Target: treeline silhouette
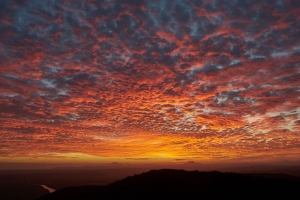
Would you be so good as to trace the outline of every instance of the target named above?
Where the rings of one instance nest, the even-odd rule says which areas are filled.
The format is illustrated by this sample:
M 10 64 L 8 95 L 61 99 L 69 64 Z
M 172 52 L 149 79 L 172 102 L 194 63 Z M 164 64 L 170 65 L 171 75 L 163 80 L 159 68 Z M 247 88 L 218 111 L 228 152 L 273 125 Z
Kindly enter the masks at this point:
M 300 182 L 299 178 L 290 176 L 277 176 L 272 177 L 271 175 L 265 176 L 262 174 L 258 175 L 250 175 L 234 173 L 223 173 L 215 171 L 209 172 L 189 171 L 179 170 L 164 169 L 160 170 L 152 170 L 148 172 L 128 177 L 105 186 L 94 186 L 68 187 L 42 197 L 37 200 L 83 199 L 97 199 L 101 200 L 106 199 L 197 199 L 208 198 L 212 199 L 221 198 L 221 199 L 228 198 L 257 198 L 268 197 L 268 199 L 281 197 L 286 199 L 295 195 L 299 197 L 300 186 Z

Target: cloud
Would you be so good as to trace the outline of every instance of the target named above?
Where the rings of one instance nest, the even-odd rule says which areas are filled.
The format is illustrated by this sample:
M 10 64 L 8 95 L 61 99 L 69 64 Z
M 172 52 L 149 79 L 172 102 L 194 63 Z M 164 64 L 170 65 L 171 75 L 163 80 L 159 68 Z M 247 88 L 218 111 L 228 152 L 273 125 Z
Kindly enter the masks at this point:
M 264 157 L 261 150 L 266 150 L 266 155 L 280 155 L 287 151 L 291 157 L 298 154 L 299 109 L 299 43 L 294 39 L 299 37 L 299 3 L 295 1 L 176 1 L 134 1 L 130 0 L 104 1 L 84 1 L 80 3 L 70 0 L 45 2 L 37 1 L 3 1 L 0 6 L 0 103 L 1 145 L 14 151 L 6 151 L 0 148 L 1 153 L 8 156 L 29 156 L 39 151 L 68 152 L 78 151 L 91 155 L 142 158 L 151 158 L 166 152 L 173 157 L 184 158 L 188 155 L 193 156 L 201 154 L 202 158 L 238 158 L 250 155 Z M 276 116 L 268 115 L 276 111 Z

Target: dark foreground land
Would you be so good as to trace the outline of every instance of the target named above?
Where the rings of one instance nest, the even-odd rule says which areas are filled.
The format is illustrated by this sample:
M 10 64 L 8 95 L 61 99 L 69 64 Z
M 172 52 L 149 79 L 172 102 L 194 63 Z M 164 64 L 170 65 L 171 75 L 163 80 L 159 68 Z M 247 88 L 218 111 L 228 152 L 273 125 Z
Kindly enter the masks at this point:
M 241 199 L 247 197 L 247 199 L 251 198 L 268 197 L 268 199 L 281 197 L 289 200 L 293 196 L 297 197 L 300 189 L 300 181 L 298 177 L 277 175 L 273 177 L 271 175 L 265 176 L 261 174 L 250 175 L 234 173 L 223 173 L 215 171 L 211 172 L 188 171 L 180 170 L 163 169 L 161 170 L 152 170 L 148 172 L 137 175 L 131 176 L 121 180 L 105 186 L 90 186 L 68 187 L 46 195 L 37 200 L 79 199 L 193 199 L 208 198 L 212 199 L 221 198 L 223 199 L 228 197 Z
M 0 170 L 0 200 L 32 200 L 47 194 L 50 193 L 40 185 L 45 185 L 56 190 L 62 189 L 66 187 L 74 186 L 93 185 L 106 185 L 114 182 L 136 173 L 141 173 L 145 171 L 145 169 L 113 169 L 115 168 L 110 169 L 88 168 L 89 169 L 81 168 L 56 168 L 52 169 L 46 169 L 24 170 Z
M 114 163 L 104 165 L 76 166 L 72 165 L 56 167 L 50 166 L 46 166 L 50 168 L 43 169 L 41 165 L 35 168 L 31 164 L 26 170 L 26 166 L 21 165 L 18 169 L 11 169 L 11 165 L 0 164 L 0 200 L 31 200 L 36 199 L 49 193 L 49 191 L 43 188 L 41 185 L 45 185 L 56 190 L 58 190 L 69 187 L 75 187 L 93 185 L 101 186 L 108 185 L 132 175 L 139 174 L 155 169 L 163 169 L 167 168 L 182 169 L 189 171 L 209 171 L 232 172 L 236 172 L 242 174 L 249 174 L 257 176 L 274 178 L 289 179 L 299 179 L 300 175 L 300 165 L 284 166 L 268 165 L 264 164 L 260 165 L 240 165 L 236 164 L 232 165 L 209 165 L 191 162 L 172 166 L 168 165 L 137 165 L 137 166 Z

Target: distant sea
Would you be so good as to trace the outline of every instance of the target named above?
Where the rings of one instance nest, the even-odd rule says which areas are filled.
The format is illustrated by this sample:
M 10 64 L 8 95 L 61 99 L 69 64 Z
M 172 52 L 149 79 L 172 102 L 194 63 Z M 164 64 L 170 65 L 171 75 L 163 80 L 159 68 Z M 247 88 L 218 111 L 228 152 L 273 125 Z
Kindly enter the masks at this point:
M 45 185 L 41 185 L 43 188 L 49 191 L 49 193 L 55 192 L 56 190 Z

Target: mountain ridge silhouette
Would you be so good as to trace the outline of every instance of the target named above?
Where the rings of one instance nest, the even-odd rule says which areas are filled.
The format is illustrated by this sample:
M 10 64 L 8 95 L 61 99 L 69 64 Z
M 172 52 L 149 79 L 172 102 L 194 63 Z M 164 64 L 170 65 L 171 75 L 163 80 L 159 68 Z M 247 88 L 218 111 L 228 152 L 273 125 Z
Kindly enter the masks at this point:
M 276 175 L 278 176 L 273 179 L 272 175 L 264 176 L 261 174 L 252 175 L 246 174 L 240 174 L 232 172 L 220 172 L 216 171 L 208 172 L 190 171 L 170 169 L 162 169 L 160 170 L 152 170 L 136 175 L 130 176 L 105 186 L 92 186 L 70 187 L 65 188 L 39 198 L 36 200 L 79 199 L 190 199 L 207 197 L 212 198 L 242 198 L 246 196 L 256 198 L 266 194 L 269 198 L 281 196 L 286 198 L 298 194 L 300 187 L 300 180 L 294 177 Z

